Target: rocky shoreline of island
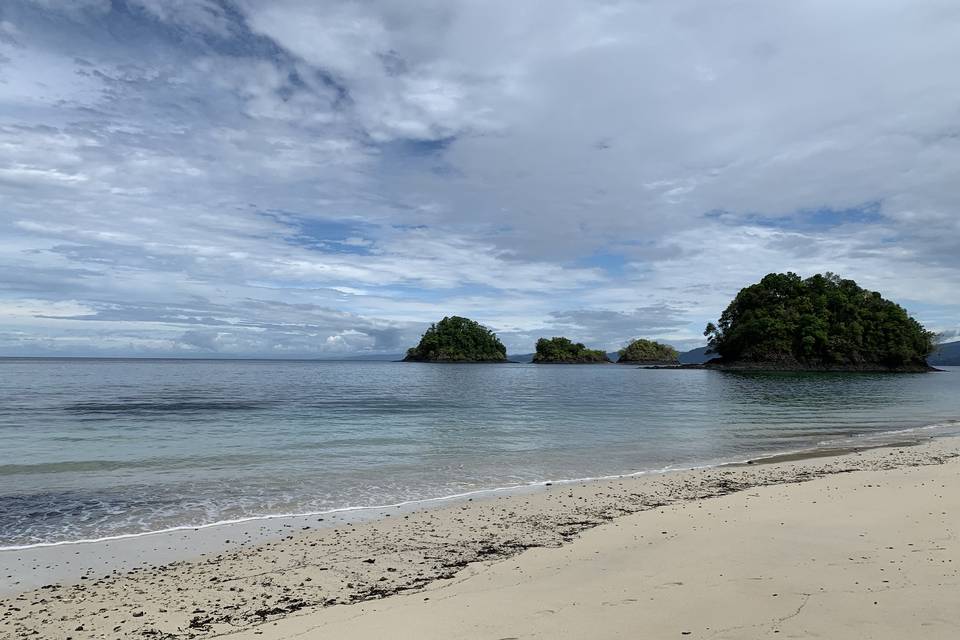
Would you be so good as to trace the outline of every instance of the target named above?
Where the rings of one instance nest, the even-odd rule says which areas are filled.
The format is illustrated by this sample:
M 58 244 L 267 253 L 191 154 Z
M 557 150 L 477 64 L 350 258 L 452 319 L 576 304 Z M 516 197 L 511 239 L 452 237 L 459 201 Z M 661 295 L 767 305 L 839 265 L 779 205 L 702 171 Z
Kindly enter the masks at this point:
M 721 360 L 716 360 L 703 363 L 681 364 L 654 364 L 642 366 L 641 368 L 655 370 L 708 370 L 730 372 L 811 373 L 914 373 L 943 372 L 943 370 L 927 364 L 907 365 L 889 367 L 868 363 L 857 365 L 850 364 L 846 365 L 828 364 L 765 362 L 736 362 L 728 363 Z

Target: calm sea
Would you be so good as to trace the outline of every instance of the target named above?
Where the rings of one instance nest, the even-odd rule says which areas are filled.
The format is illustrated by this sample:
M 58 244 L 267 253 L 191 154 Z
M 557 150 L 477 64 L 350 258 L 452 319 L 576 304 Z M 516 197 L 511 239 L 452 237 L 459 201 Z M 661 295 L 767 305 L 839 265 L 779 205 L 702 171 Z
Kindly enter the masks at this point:
M 904 429 L 931 435 L 960 433 L 960 368 L 937 374 L 889 375 L 851 374 L 736 374 L 707 371 L 653 371 L 624 366 L 444 365 L 360 362 L 74 360 L 0 360 L 0 548 L 123 535 L 251 517 L 374 506 L 550 480 L 591 477 L 715 464 L 779 452 L 904 438 Z

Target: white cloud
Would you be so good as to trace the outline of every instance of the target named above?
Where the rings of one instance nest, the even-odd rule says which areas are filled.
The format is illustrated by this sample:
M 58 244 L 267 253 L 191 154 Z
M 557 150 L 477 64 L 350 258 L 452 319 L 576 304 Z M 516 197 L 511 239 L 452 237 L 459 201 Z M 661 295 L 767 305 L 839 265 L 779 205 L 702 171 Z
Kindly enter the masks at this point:
M 140 7 L 156 19 L 188 28 L 207 31 L 222 36 L 228 36 L 231 24 L 227 12 L 221 3 L 211 0 L 132 0 L 132 4 Z
M 648 2 L 367 2 L 130 0 L 122 4 L 10 0 L 0 10 L 0 312 L 7 348 L 136 350 L 306 354 L 320 350 L 396 349 L 445 312 L 470 314 L 504 332 L 512 350 L 527 350 L 538 332 L 567 331 L 610 348 L 644 330 L 691 344 L 736 290 L 770 271 L 837 271 L 905 303 L 935 329 L 956 328 L 955 282 L 960 281 L 960 221 L 955 177 L 960 166 L 960 81 L 949 63 L 960 56 L 960 14 L 951 0 L 771 4 L 758 0 L 729 3 L 655 0 Z M 28 311 L 35 302 L 82 305 L 94 319 Z M 658 309 L 670 309 L 670 322 L 654 327 Z
M 111 8 L 111 4 L 110 0 L 28 0 L 32 3 L 46 10 L 59 12 L 64 14 L 77 16 L 87 11 L 91 11 L 97 13 L 107 13 Z
M 78 173 L 67 173 L 54 169 L 25 165 L 15 165 L 8 168 L 0 168 L 0 182 L 9 182 L 27 186 L 34 185 L 71 183 L 84 182 L 88 179 L 85 175 Z
M 53 301 L 37 299 L 22 298 L 10 301 L 0 301 L 0 321 L 31 319 L 42 316 L 51 318 L 64 317 L 87 314 L 93 312 L 91 308 L 77 301 L 71 300 L 63 300 Z

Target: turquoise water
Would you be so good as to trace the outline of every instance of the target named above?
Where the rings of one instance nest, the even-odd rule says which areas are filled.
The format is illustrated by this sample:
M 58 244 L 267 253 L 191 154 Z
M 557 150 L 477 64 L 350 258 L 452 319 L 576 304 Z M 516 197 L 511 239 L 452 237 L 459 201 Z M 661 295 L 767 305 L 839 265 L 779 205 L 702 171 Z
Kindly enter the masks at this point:
M 77 360 L 0 360 L 0 548 L 122 535 L 250 517 L 373 506 L 549 480 L 591 477 L 715 464 L 779 452 L 903 438 L 902 429 L 930 435 L 960 433 L 960 368 L 934 374 L 738 374 L 696 370 L 656 371 L 623 366 L 445 365 L 359 362 Z

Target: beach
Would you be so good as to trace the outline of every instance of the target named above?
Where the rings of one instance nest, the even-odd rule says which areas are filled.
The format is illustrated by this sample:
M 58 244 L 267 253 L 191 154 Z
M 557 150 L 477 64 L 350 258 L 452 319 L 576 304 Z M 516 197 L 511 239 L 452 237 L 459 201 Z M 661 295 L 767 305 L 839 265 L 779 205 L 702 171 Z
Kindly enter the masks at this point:
M 240 544 L 223 541 L 223 550 L 167 564 L 145 564 L 131 572 L 87 570 L 81 579 L 6 595 L 0 603 L 0 638 L 279 638 L 538 638 L 690 637 L 697 638 L 810 637 L 851 638 L 956 638 L 960 623 L 955 604 L 960 578 L 960 438 L 939 439 L 812 457 L 794 456 L 767 462 L 545 486 L 519 493 L 462 500 L 434 509 L 386 511 L 366 521 L 292 526 L 269 541 Z M 67 546 L 42 549 L 31 562 L 64 563 L 82 550 Z
M 960 219 L 957 207 L 960 1 L 830 3 L 742 1 L 430 2 L 266 0 L 0 0 L 0 640 L 580 640 L 814 638 L 833 640 L 960 639 Z

